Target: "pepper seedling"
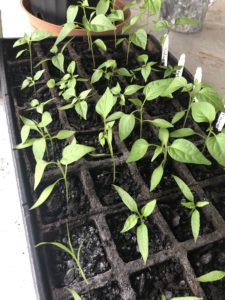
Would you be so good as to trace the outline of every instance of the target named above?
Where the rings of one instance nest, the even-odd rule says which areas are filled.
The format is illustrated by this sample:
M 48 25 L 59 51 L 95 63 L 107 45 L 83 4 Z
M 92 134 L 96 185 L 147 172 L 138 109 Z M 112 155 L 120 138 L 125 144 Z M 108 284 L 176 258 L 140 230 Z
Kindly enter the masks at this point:
M 76 291 L 70 288 L 66 288 L 73 298 L 75 300 L 83 300 L 81 298 Z
M 149 252 L 148 247 L 149 249 L 148 236 L 148 229 L 145 223 L 145 218 L 149 217 L 153 212 L 155 208 L 156 204 L 156 200 L 151 200 L 139 210 L 136 202 L 125 190 L 120 187 L 116 185 L 113 185 L 113 186 L 119 195 L 124 204 L 125 204 L 132 213 L 126 220 L 122 230 L 121 233 L 124 233 L 135 227 L 139 220 L 140 224 L 137 228 L 137 241 L 139 249 L 145 264 L 148 258 Z
M 184 196 L 186 200 L 185 202 L 181 202 L 181 205 L 189 209 L 191 212 L 190 211 L 191 217 L 191 224 L 192 232 L 195 242 L 197 241 L 199 235 L 200 227 L 200 215 L 199 208 L 201 208 L 209 204 L 209 202 L 207 201 L 195 201 L 194 196 L 190 189 L 184 181 L 178 177 L 174 175 L 172 175 L 179 188 Z
M 149 61 L 148 62 L 149 58 L 147 54 L 142 54 L 137 57 L 137 61 L 142 65 L 139 67 L 134 69 L 133 71 L 136 72 L 141 72 L 141 75 L 146 83 L 151 73 L 152 67 L 154 65 L 158 63 L 153 61 Z
M 80 274 L 87 285 L 88 283 L 88 282 L 84 272 L 80 263 L 80 257 L 81 253 L 82 243 L 80 245 L 76 253 L 72 244 L 69 230 L 68 223 L 67 225 L 67 240 L 68 246 L 58 242 L 42 242 L 37 244 L 36 247 L 44 246 L 46 245 L 50 245 L 54 246 L 68 254 L 72 259 L 73 260 L 76 267 L 77 267 Z M 77 294 L 73 293 L 71 294 L 75 295 Z M 79 299 L 78 297 L 77 299 Z
M 46 70 L 41 70 L 37 71 L 33 77 L 29 76 L 25 78 L 26 79 L 22 82 L 21 89 L 21 90 L 25 89 L 25 88 L 34 86 L 34 90 L 36 89 L 35 85 L 38 80 L 40 80 L 41 77 L 45 71 Z
M 37 99 L 32 99 L 29 106 L 31 106 L 25 110 L 28 110 L 26 111 L 34 110 L 38 113 L 41 114 L 43 114 L 45 106 L 46 105 L 55 99 L 56 98 L 52 98 L 43 102 L 41 102 Z

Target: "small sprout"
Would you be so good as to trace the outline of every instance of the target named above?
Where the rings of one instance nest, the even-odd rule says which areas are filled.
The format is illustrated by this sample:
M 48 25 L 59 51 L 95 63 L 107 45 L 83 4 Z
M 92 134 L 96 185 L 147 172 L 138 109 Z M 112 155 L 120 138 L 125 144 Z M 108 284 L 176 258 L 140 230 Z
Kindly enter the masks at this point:
M 124 204 L 125 204 L 132 213 L 126 220 L 122 230 L 121 229 L 121 233 L 122 233 L 126 232 L 135 227 L 139 220 L 140 224 L 141 223 L 137 228 L 137 241 L 139 249 L 145 264 L 148 258 L 149 249 L 148 236 L 148 229 L 145 223 L 145 218 L 149 217 L 153 212 L 155 208 L 156 204 L 156 200 L 155 199 L 150 201 L 146 204 L 139 210 L 137 205 L 134 199 L 124 190 L 121 187 L 114 185 L 113 186 L 119 195 Z
M 178 177 L 174 175 L 173 176 L 173 177 L 181 191 L 186 199 L 186 202 L 182 202 L 181 205 L 191 210 L 191 224 L 192 232 L 195 242 L 197 241 L 199 235 L 200 227 L 200 213 L 198 208 L 204 207 L 205 206 L 209 204 L 209 202 L 207 201 L 201 201 L 195 202 L 194 195 L 184 181 Z
M 225 272 L 223 271 L 217 270 L 213 270 L 215 271 L 212 271 L 201 276 L 195 279 L 199 282 L 204 282 L 202 283 L 209 282 L 214 282 L 222 279 L 225 278 Z
M 45 71 L 46 70 L 40 70 L 36 72 L 34 76 L 35 77 L 29 77 L 31 76 L 26 77 L 26 79 L 22 82 L 21 89 L 22 90 L 28 87 L 30 87 L 34 86 L 35 89 L 35 85 L 38 80 L 40 80 L 41 77 Z

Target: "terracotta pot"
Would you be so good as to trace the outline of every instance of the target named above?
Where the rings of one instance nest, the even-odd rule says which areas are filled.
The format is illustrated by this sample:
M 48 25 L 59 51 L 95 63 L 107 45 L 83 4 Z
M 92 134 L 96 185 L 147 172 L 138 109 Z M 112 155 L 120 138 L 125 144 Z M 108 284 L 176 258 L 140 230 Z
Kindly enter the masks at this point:
M 46 31 L 50 33 L 54 36 L 58 36 L 62 28 L 62 26 L 51 23 L 39 18 L 31 13 L 29 9 L 29 0 L 21 0 L 21 5 L 25 11 L 27 15 L 32 26 L 38 29 L 41 29 Z M 116 32 L 117 34 L 121 33 L 122 28 L 124 24 L 128 21 L 131 15 L 130 9 L 127 9 L 124 13 L 124 20 L 123 22 L 119 22 L 116 26 Z M 86 31 L 83 29 L 76 29 L 72 31 L 71 31 L 69 35 L 70 36 L 82 36 L 86 35 Z M 93 32 L 92 35 L 113 35 L 115 31 L 107 31 L 105 32 Z M 121 9 L 125 6 L 124 2 L 121 0 L 117 0 L 116 3 L 116 8 Z

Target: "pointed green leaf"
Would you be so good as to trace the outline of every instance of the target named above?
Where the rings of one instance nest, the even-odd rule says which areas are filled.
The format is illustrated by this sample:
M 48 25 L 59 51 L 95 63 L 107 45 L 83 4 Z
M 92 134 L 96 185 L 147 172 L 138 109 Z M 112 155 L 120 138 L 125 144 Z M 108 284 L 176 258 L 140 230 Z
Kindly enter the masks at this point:
M 52 192 L 57 182 L 57 181 L 52 184 L 46 187 L 42 192 L 38 199 L 30 209 L 31 210 L 36 208 L 43 204 L 48 198 L 49 196 Z
M 163 119 L 153 119 L 155 120 L 150 120 L 148 121 L 157 127 L 164 128 L 166 129 L 167 128 L 172 128 L 173 126 L 171 123 Z
M 214 271 L 212 271 L 197 278 L 195 279 L 199 282 L 212 282 L 220 280 L 224 278 L 225 277 L 225 273 L 224 271 L 216 270 Z
M 34 80 L 37 81 L 39 80 L 45 71 L 46 70 L 40 70 L 36 72 L 34 76 Z
M 76 17 L 78 12 L 78 8 L 80 8 L 76 5 L 69 5 L 69 7 L 67 9 L 67 23 L 73 23 Z
M 72 30 L 76 28 L 77 27 L 73 24 L 75 23 L 66 23 L 61 30 L 55 42 L 55 43 L 50 51 L 54 53 L 54 51 L 52 51 L 57 45 L 67 37 Z
M 61 140 L 66 139 L 74 135 L 75 131 L 69 130 L 60 130 L 54 138 Z
M 109 8 L 110 2 L 109 0 L 99 0 L 96 7 L 96 15 L 100 15 L 101 14 L 105 15 L 107 12 Z
M 92 84 L 98 82 L 101 78 L 102 77 L 104 72 L 103 71 L 102 69 L 96 69 L 92 75 L 91 80 L 91 82 Z
M 192 232 L 195 242 L 197 241 L 199 235 L 200 227 L 200 214 L 198 210 L 196 209 L 195 209 L 191 216 L 191 222 Z
M 42 118 L 41 121 L 38 125 L 38 127 L 43 128 L 43 127 L 47 127 L 53 120 L 50 113 L 46 111 L 42 114 Z
M 185 197 L 187 200 L 188 198 L 188 200 L 193 202 L 194 201 L 194 197 L 190 189 L 186 183 L 180 178 L 178 176 L 172 175 L 178 186 Z
M 60 53 L 56 54 L 56 55 L 52 57 L 52 64 L 63 73 L 64 73 L 64 55 L 61 53 Z
M 36 162 L 40 160 L 43 160 L 44 155 L 46 148 L 46 142 L 44 138 L 39 138 L 35 140 L 33 144 L 32 149 Z
M 138 212 L 138 210 L 137 205 L 135 201 L 125 190 L 120 187 L 116 185 L 113 185 L 113 186 L 119 195 L 124 204 L 128 207 L 130 211 L 134 212 Z
M 107 51 L 107 47 L 103 40 L 101 39 L 96 39 L 94 42 L 94 44 L 96 44 L 98 48 L 102 49 L 103 51 Z M 104 1 L 106 0 L 102 0 Z
M 121 141 L 125 140 L 131 133 L 133 131 L 135 124 L 135 118 L 133 114 L 123 114 L 121 118 L 120 117 L 119 126 L 119 136 Z
M 43 175 L 45 169 L 48 164 L 49 163 L 43 160 L 38 160 L 35 167 L 34 182 L 34 190 L 36 189 L 40 182 Z
M 168 147 L 168 152 L 171 157 L 175 160 L 179 162 L 187 163 L 200 164 L 207 165 L 211 165 L 211 163 L 198 149 L 194 144 L 187 140 L 183 139 L 178 139 L 173 142 L 171 146 Z
M 95 150 L 95 149 L 96 148 L 92 147 L 74 143 L 73 141 L 71 144 L 67 146 L 63 149 L 63 153 L 62 157 L 61 162 L 63 165 L 67 165 L 79 160 L 81 158 L 87 154 Z
M 75 71 L 76 65 L 75 61 L 71 61 L 67 68 L 67 72 L 72 75 L 73 75 Z
M 148 230 L 147 226 L 143 223 L 137 227 L 137 241 L 139 249 L 140 252 L 144 261 L 144 263 L 146 263 L 148 256 Z
M 113 30 L 117 29 L 116 28 L 106 16 L 102 14 L 100 14 L 96 16 L 91 20 L 91 31 L 96 32 L 103 32 Z
M 67 253 L 71 256 L 73 256 L 72 253 L 69 248 L 62 244 L 58 242 L 42 242 L 40 243 L 39 243 L 35 246 L 37 247 L 45 245 L 51 245 L 56 247 L 62 250 Z
M 193 103 L 191 107 L 192 115 L 193 119 L 197 122 L 199 123 L 203 122 L 212 123 L 215 119 L 216 115 L 216 111 L 213 105 L 209 103 L 205 102 L 195 102 L 197 103 Z
M 133 84 L 135 85 L 130 85 L 125 88 L 124 95 L 131 95 L 135 93 L 142 88 L 144 87 L 139 85 Z
M 102 96 L 98 101 L 95 108 L 97 113 L 103 117 L 103 119 L 106 119 L 108 115 L 111 111 L 113 107 L 115 104 L 115 99 L 110 90 L 108 86 L 105 92 Z
M 75 109 L 78 115 L 80 115 L 85 121 L 87 117 L 87 114 L 88 106 L 86 101 L 78 101 L 75 105 Z
M 157 187 L 161 180 L 163 176 L 164 170 L 163 166 L 161 163 L 159 166 L 155 168 L 152 174 L 150 182 L 150 191 L 152 191 Z
M 196 207 L 199 207 L 200 208 L 205 206 L 209 204 L 209 202 L 207 201 L 200 201 L 196 203 Z
M 140 28 L 135 32 L 131 33 L 130 38 L 131 42 L 135 45 L 143 49 L 144 50 L 146 49 L 147 41 L 147 34 L 145 30 L 141 28 Z
M 213 105 L 217 112 L 220 111 L 224 111 L 223 103 L 221 98 L 219 94 L 218 94 L 216 90 L 211 87 L 208 86 L 203 88 L 197 93 L 196 97 L 199 102 L 203 102 L 205 103 L 207 102 Z
M 121 229 L 121 233 L 127 232 L 128 231 L 136 225 L 138 220 L 138 216 L 135 214 L 131 214 L 126 220 L 122 230 Z
M 175 138 L 186 137 L 191 136 L 196 134 L 196 133 L 193 129 L 189 128 L 180 128 L 182 129 L 178 129 L 170 133 L 170 137 Z
M 35 42 L 43 40 L 51 36 L 51 34 L 49 32 L 39 29 L 35 30 L 31 35 L 31 41 Z
M 181 120 L 184 116 L 185 115 L 185 111 L 180 111 L 176 113 L 172 119 L 171 123 L 174 124 Z
M 130 152 L 126 161 L 128 163 L 140 160 L 142 158 L 143 158 L 147 151 L 149 146 L 149 144 L 146 140 L 142 139 L 137 139 L 139 140 L 136 140 L 132 147 L 131 151 Z
M 74 300 L 83 300 L 81 298 L 77 293 L 77 292 L 70 288 L 66 288 L 71 294 L 72 295 Z
M 22 129 L 21 130 L 21 136 L 22 144 L 24 144 L 28 138 L 29 136 L 30 130 L 31 128 L 27 125 L 23 125 Z
M 163 149 L 161 146 L 157 146 L 155 149 L 154 153 L 152 157 L 151 162 L 152 162 L 162 153 Z
M 225 133 L 220 133 L 218 134 L 208 138 L 206 141 L 206 145 L 208 150 L 210 154 L 221 166 L 225 167 Z
M 155 208 L 156 204 L 156 200 L 154 200 L 156 199 L 152 200 L 149 202 L 143 207 L 142 206 L 141 213 L 143 217 L 147 217 L 151 215 L 153 212 Z

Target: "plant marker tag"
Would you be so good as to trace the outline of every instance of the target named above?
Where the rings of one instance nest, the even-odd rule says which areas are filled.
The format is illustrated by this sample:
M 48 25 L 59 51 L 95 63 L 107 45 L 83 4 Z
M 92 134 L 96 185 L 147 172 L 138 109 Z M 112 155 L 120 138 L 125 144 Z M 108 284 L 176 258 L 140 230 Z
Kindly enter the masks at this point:
M 180 77 L 182 76 L 185 63 L 185 59 L 186 57 L 184 53 L 182 54 L 181 55 L 178 62 L 178 66 L 182 67 L 180 69 L 176 71 L 176 77 Z
M 200 83 L 202 82 L 202 68 L 200 67 L 199 66 L 196 70 L 196 72 L 194 78 L 194 83 L 196 79 L 197 80 L 199 84 Z M 194 101 L 197 102 L 198 102 L 197 98 L 195 96 Z
M 222 111 L 219 115 L 216 125 L 216 127 L 218 131 L 222 131 L 223 128 L 225 124 L 225 113 L 223 112 Z
M 166 65 L 167 67 L 168 62 L 168 58 L 169 44 L 169 36 L 170 35 L 166 34 L 164 36 L 164 42 L 162 46 L 162 54 L 161 61 L 165 67 Z

